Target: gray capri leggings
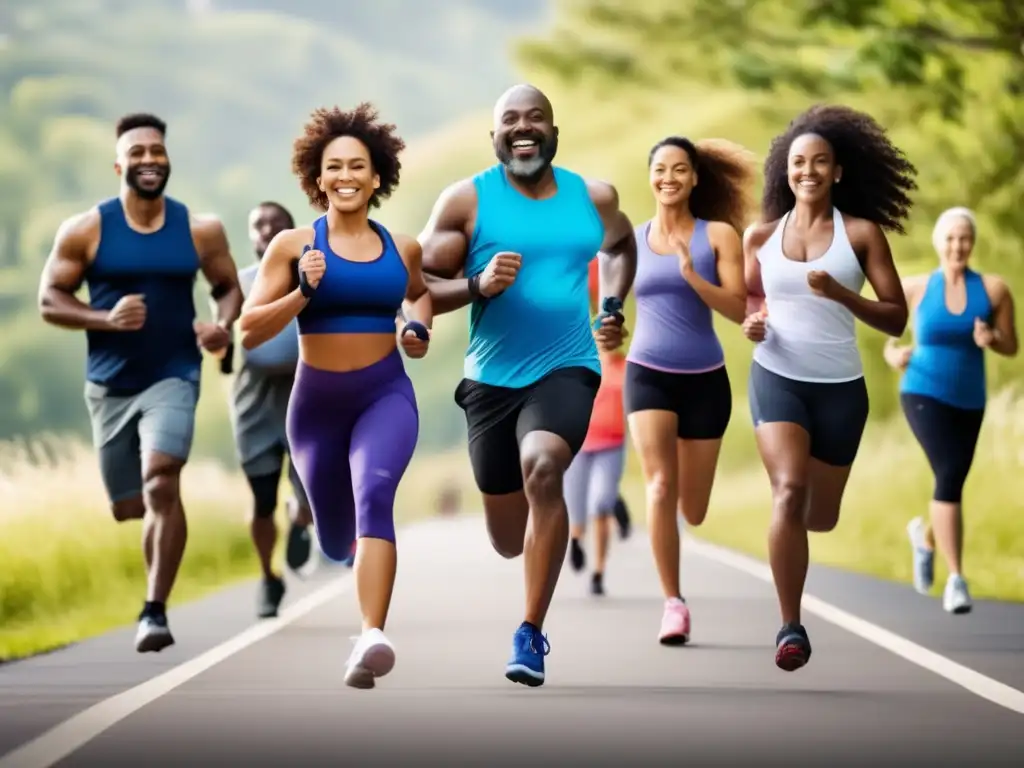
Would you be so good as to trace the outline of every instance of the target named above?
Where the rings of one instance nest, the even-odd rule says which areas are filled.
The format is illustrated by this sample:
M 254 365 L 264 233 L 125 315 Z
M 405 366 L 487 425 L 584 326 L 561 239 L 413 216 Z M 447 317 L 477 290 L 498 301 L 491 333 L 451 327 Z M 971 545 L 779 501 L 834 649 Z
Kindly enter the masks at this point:
M 624 470 L 626 447 L 624 442 L 620 447 L 590 452 L 579 451 L 564 476 L 564 494 L 571 524 L 584 527 L 589 517 L 614 514 L 614 509 L 619 493 L 619 487 Z

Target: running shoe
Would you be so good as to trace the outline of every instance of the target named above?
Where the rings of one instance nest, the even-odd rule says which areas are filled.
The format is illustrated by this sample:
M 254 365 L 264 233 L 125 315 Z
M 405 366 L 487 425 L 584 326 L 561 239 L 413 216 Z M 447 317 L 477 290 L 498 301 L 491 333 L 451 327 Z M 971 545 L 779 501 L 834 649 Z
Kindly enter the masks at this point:
M 506 678 L 510 681 L 532 687 L 542 686 L 545 679 L 545 668 L 544 657 L 550 653 L 550 645 L 542 632 L 528 622 L 523 622 L 514 634 L 512 652 L 511 656 L 506 666 Z
M 968 613 L 972 610 L 972 601 L 967 584 L 963 577 L 957 574 L 951 574 L 947 580 L 943 596 L 943 607 L 945 611 L 956 615 Z
M 802 625 L 794 623 L 788 623 L 781 628 L 777 635 L 776 642 L 777 648 L 775 658 L 776 666 L 785 671 L 795 671 L 807 664 L 811 656 L 811 647 L 806 630 Z
M 393 646 L 380 629 L 375 628 L 366 631 L 361 636 L 353 638 L 355 645 L 346 663 L 345 684 L 351 687 L 362 689 L 370 689 L 375 687 L 375 679 L 386 675 L 393 669 L 396 658 Z
M 687 605 L 682 598 L 669 598 L 665 603 L 659 635 L 659 642 L 664 645 L 683 645 L 689 641 L 691 629 L 691 616 Z
M 579 572 L 584 569 L 586 562 L 585 553 L 578 539 L 572 537 L 570 544 L 570 559 L 573 570 Z
M 603 574 L 594 572 L 592 575 L 590 590 L 593 595 L 597 596 L 604 595 L 605 593 L 603 581 Z
M 137 652 L 141 653 L 154 652 L 160 652 L 165 648 L 174 644 L 174 639 L 169 629 L 167 618 L 165 614 L 144 613 L 140 615 L 135 642 Z
M 277 576 L 265 577 L 261 580 L 257 597 L 257 618 L 272 618 L 278 616 L 278 611 L 286 590 L 284 580 Z
M 616 501 L 614 508 L 614 515 L 619 527 L 620 539 L 624 540 L 629 538 L 631 531 L 631 518 L 627 506 L 620 495 Z
M 928 594 L 934 584 L 934 550 L 927 545 L 924 520 L 920 517 L 916 517 L 907 524 L 907 532 L 911 543 L 913 562 L 913 581 L 915 590 L 921 594 Z
M 292 572 L 301 577 L 308 577 L 316 568 L 318 551 L 313 534 L 313 525 L 303 526 L 293 521 L 290 525 L 286 541 L 285 557 L 287 565 Z

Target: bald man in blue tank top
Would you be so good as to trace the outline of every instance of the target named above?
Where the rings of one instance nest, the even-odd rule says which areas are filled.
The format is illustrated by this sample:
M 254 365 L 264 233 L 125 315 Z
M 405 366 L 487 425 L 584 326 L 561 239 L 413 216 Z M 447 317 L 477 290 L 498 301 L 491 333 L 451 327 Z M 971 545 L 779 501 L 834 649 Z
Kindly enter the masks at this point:
M 144 519 L 143 547 L 148 576 L 147 595 L 139 620 L 136 648 L 139 652 L 159 651 L 174 643 L 164 611 L 185 549 L 186 523 L 180 496 L 180 473 L 190 453 L 200 384 L 201 349 L 217 353 L 229 346 L 231 326 L 240 313 L 242 299 L 237 273 L 222 223 L 210 217 L 195 217 L 184 204 L 163 195 L 170 173 L 165 122 L 152 114 L 135 114 L 122 117 L 117 126 L 115 169 L 121 179 L 119 195 L 62 222 L 42 275 L 39 301 L 42 318 L 51 325 L 86 332 L 88 350 L 85 395 L 105 486 L 115 521 Z M 197 322 L 192 287 L 200 270 L 211 286 L 217 317 L 214 323 Z M 89 304 L 75 297 L 84 282 L 89 286 Z
M 510 88 L 497 102 L 491 135 L 498 163 L 473 177 L 456 182 L 442 193 L 420 238 L 424 268 L 437 314 L 470 305 L 470 343 L 455 399 L 467 416 L 471 465 L 483 499 L 489 535 L 496 551 L 509 559 L 525 553 L 526 607 L 523 623 L 516 630 L 505 677 L 528 687 L 543 685 L 548 644 L 542 628 L 567 550 L 569 527 L 563 492 L 563 475 L 582 446 L 601 379 L 596 340 L 606 351 L 620 347 L 624 333 L 621 309 L 636 271 L 636 243 L 631 222 L 619 209 L 616 188 L 552 165 L 559 141 L 551 104 L 544 94 L 528 84 Z M 601 314 L 591 328 L 588 264 L 600 253 Z

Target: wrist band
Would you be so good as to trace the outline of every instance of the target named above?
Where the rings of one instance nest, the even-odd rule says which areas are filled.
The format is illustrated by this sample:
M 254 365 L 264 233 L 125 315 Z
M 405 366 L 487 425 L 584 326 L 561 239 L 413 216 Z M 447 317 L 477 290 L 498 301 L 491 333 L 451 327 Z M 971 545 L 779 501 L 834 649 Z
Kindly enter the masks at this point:
M 429 341 L 429 332 L 426 326 L 422 323 L 415 320 L 411 320 L 406 323 L 402 330 L 402 336 L 404 336 L 407 331 L 412 331 L 420 341 Z
M 304 298 L 311 299 L 316 290 L 316 288 L 310 285 L 306 276 L 300 267 L 298 261 L 296 263 L 296 269 L 298 273 L 300 292 Z M 311 250 L 311 246 L 307 244 L 304 248 L 303 246 L 302 255 Z
M 477 274 L 468 279 L 468 291 L 472 299 L 476 300 L 481 297 L 480 289 L 479 287 L 481 275 Z

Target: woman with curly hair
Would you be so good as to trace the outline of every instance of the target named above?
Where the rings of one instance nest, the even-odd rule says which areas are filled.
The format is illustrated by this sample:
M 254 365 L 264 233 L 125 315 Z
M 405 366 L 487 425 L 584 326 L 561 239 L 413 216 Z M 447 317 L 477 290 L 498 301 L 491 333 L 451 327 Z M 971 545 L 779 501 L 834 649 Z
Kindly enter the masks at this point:
M 1005 281 L 995 274 L 981 274 L 968 266 L 976 242 L 977 228 L 974 214 L 968 208 L 956 207 L 943 212 L 934 224 L 932 243 L 939 257 L 939 267 L 927 274 L 908 277 L 902 283 L 913 317 L 914 344 L 901 347 L 891 338 L 883 355 L 893 369 L 903 371 L 899 392 L 903 412 L 933 471 L 934 485 L 929 510 L 930 525 L 917 516 L 907 525 L 912 547 L 914 583 L 918 592 L 928 594 L 934 582 L 934 553 L 936 540 L 947 564 L 948 576 L 943 593 L 943 610 L 961 615 L 972 610 L 972 600 L 961 569 L 963 538 L 961 494 L 973 461 L 986 407 L 985 349 L 1007 356 L 1017 355 L 1018 347 L 1012 294 Z
M 909 211 L 916 170 L 870 116 L 842 106 L 815 106 L 796 118 L 772 144 L 766 160 L 761 222 L 747 229 L 744 238 L 749 313 L 743 323 L 744 334 L 756 345 L 749 381 L 749 400 L 758 448 L 772 487 L 773 507 L 769 535 L 769 557 L 784 623 L 776 638 L 776 666 L 789 672 L 807 664 L 812 649 L 801 619 L 801 602 L 808 565 L 808 531 L 827 532 L 837 525 L 842 498 L 870 410 L 856 334 L 856 319 L 895 338 L 905 330 L 909 310 L 884 230 L 901 232 Z M 866 278 L 875 292 L 875 301 L 860 295 Z
M 737 324 L 743 322 L 746 298 L 740 233 L 746 222 L 754 171 L 749 152 L 724 140 L 694 143 L 685 138 L 669 137 L 657 143 L 649 153 L 649 179 L 657 207 L 653 218 L 635 229 L 639 257 L 634 285 L 637 312 L 635 335 L 627 357 L 625 396 L 629 427 L 644 473 L 651 544 L 665 601 L 659 635 L 661 644 L 678 645 L 689 641 L 692 617 L 680 589 L 680 542 L 677 508 L 690 525 L 700 525 L 706 516 L 723 436 L 731 418 L 732 396 L 722 348 L 712 323 L 715 312 Z
M 398 186 L 403 143 L 390 124 L 381 123 L 369 103 L 350 111 L 317 109 L 294 146 L 293 167 L 312 206 L 326 212 L 310 225 L 284 230 L 269 243 L 240 320 L 243 347 L 250 350 L 277 334 L 296 316 L 300 338 L 300 358 L 287 416 L 287 434 L 296 468 L 308 496 L 322 552 L 333 561 L 344 561 L 356 539 L 355 575 L 363 629 L 348 660 L 345 681 L 351 687 L 370 688 L 393 667 L 396 653 L 383 632 L 397 572 L 393 504 L 397 487 L 410 461 L 418 438 L 418 413 L 414 392 L 397 345 L 411 358 L 422 358 L 427 353 L 433 312 L 421 268 L 421 250 L 415 238 L 391 233 L 368 216 Z

